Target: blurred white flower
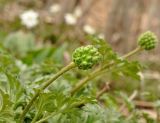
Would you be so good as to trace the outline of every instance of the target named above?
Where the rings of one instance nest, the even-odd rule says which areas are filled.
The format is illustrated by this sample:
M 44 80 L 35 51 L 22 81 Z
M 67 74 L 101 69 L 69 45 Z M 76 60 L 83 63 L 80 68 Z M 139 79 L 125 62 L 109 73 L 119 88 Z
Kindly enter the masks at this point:
M 58 4 L 54 4 L 50 7 L 49 11 L 52 13 L 57 13 L 61 10 L 61 6 Z
M 84 31 L 85 32 L 89 34 L 91 34 L 91 35 L 96 33 L 95 29 L 89 25 L 84 25 L 83 29 Z
M 97 36 L 101 39 L 105 39 L 105 35 L 102 33 L 101 33 Z
M 28 10 L 24 12 L 20 15 L 21 23 L 24 25 L 28 28 L 32 28 L 36 26 L 37 25 L 39 21 L 38 20 L 38 15 L 39 17 L 38 13 L 32 10 Z
M 80 7 L 76 7 L 74 11 L 74 16 L 78 18 L 82 15 L 82 11 Z
M 64 18 L 66 23 L 69 25 L 75 25 L 77 23 L 77 19 L 73 14 L 69 13 L 67 13 Z

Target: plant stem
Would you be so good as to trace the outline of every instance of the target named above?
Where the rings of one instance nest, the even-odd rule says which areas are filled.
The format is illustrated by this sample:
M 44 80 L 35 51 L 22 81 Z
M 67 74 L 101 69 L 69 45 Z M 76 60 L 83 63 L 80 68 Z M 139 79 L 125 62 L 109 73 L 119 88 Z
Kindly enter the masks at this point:
M 35 123 L 39 115 L 39 112 L 37 112 L 34 117 L 32 121 L 31 122 L 31 123 Z
M 137 53 L 138 53 L 138 52 L 143 50 L 141 47 L 137 47 L 137 48 L 126 54 L 127 55 L 122 56 L 122 58 L 127 58 Z
M 94 71 L 88 76 L 83 79 L 78 83 L 76 85 L 71 91 L 70 94 L 71 92 L 71 96 L 72 96 L 85 84 L 90 80 L 91 80 L 96 77 L 104 73 L 105 72 L 107 72 L 105 70 L 110 67 L 116 64 L 116 62 L 112 61 L 114 62 L 111 62 L 105 65 L 101 68 L 98 68 Z M 122 56 L 122 58 L 127 58 L 137 53 L 142 50 L 140 47 L 137 47 L 137 48 L 126 54 L 127 55 Z
M 122 59 L 125 59 L 130 57 L 131 56 L 132 56 L 137 53 L 143 50 L 141 47 L 138 47 L 128 53 L 122 56 Z M 111 62 L 103 66 L 100 71 L 101 71 L 109 67 L 110 67 L 115 64 L 114 60 L 113 62 Z
M 70 93 L 72 97 L 75 93 L 76 92 L 85 84 L 90 80 L 96 77 L 98 72 L 99 72 L 99 69 L 97 69 L 88 76 L 83 79 L 78 83 L 76 85 L 71 91 Z
M 46 117 L 34 123 L 41 123 L 45 121 L 51 117 L 52 117 L 60 113 L 61 112 L 54 112 L 52 113 Z
M 72 61 L 70 64 L 63 68 L 50 79 L 44 83 L 45 84 L 41 86 L 43 87 L 41 87 L 37 90 L 35 94 L 32 98 L 28 104 L 25 108 L 20 117 L 20 119 L 19 123 L 23 123 L 24 119 L 24 118 L 26 114 L 29 110 L 31 106 L 32 106 L 34 102 L 43 90 L 46 88 L 53 82 L 63 74 L 76 66 Z
M 65 111 L 68 107 L 69 109 L 75 107 L 76 107 L 80 105 L 85 103 L 85 101 L 82 101 L 71 105 L 70 107 L 66 106 L 65 108 L 60 110 L 61 111 L 55 112 L 53 112 L 47 116 L 43 118 L 36 122 L 34 123 L 41 123 L 47 120 L 52 117 L 53 117 L 58 114 L 61 113 L 65 112 Z

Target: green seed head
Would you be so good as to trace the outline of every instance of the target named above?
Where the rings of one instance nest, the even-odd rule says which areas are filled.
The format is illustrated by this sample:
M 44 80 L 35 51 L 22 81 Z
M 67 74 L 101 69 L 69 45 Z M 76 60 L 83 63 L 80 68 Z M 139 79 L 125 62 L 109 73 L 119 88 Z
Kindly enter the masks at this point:
M 83 46 L 76 49 L 73 53 L 72 57 L 73 61 L 78 67 L 80 69 L 86 70 L 91 68 L 96 64 L 102 59 L 102 55 L 98 52 L 97 48 L 93 47 L 95 46 L 89 45 L 87 46 Z
M 155 48 L 157 44 L 158 40 L 156 35 L 152 32 L 150 31 L 146 31 L 148 32 L 143 33 L 139 36 L 138 41 L 139 46 L 145 49 L 146 50 L 150 50 Z

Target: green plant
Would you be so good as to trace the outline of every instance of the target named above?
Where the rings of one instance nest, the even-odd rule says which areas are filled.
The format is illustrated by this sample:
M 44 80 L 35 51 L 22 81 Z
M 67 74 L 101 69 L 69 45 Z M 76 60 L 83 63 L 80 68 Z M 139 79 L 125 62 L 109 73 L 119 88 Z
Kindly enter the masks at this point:
M 100 59 L 101 55 L 94 46 L 89 45 L 89 46 L 77 48 L 73 54 L 73 61 L 75 62 L 72 62 L 68 65 L 55 74 L 52 78 L 47 81 L 38 89 L 37 90 L 35 94 L 25 108 L 20 118 L 20 123 L 22 122 L 23 123 L 25 114 L 26 114 L 34 102 L 40 94 L 45 89 L 58 78 L 63 74 L 73 68 L 77 66 L 78 66 L 78 68 L 86 70 L 90 68 L 97 63 Z M 83 56 L 82 58 L 80 57 Z
M 92 45 L 84 46 L 77 48 L 72 54 L 72 62 L 63 68 L 61 64 L 63 63 L 62 55 L 65 50 L 66 46 L 62 45 L 60 48 L 56 49 L 44 46 L 40 49 L 26 51 L 22 56 L 17 58 L 10 54 L 3 45 L 0 44 L 0 94 L 0 122 L 9 123 L 44 123 L 42 122 L 51 123 L 92 123 L 98 122 L 101 123 L 118 123 L 139 122 L 141 117 L 147 120 L 154 121 L 154 120 L 143 114 L 137 109 L 135 110 L 134 102 L 125 94 L 120 91 L 116 90 L 116 93 L 101 94 L 100 101 L 96 98 L 96 92 L 100 89 L 99 85 L 104 81 L 121 81 L 127 81 L 128 78 L 132 87 L 132 81 L 141 80 L 138 74 L 142 67 L 142 66 L 138 61 L 128 60 L 128 58 L 139 52 L 152 49 L 156 47 L 157 37 L 151 32 L 147 32 L 138 37 L 138 46 L 132 51 L 120 57 L 118 53 L 114 52 L 107 42 L 94 36 L 88 37 L 91 41 Z M 120 106 L 116 98 L 119 96 L 124 101 L 130 114 L 130 117 L 125 117 L 119 110 Z M 88 86 L 83 86 L 88 82 Z M 79 69 L 72 69 L 76 67 Z
M 85 84 L 90 80 L 91 80 L 98 76 L 103 74 L 106 70 L 107 69 L 110 67 L 114 66 L 113 65 L 119 64 L 122 62 L 111 62 L 107 64 L 104 64 L 106 65 L 99 67 L 101 68 L 98 68 L 90 74 L 85 78 L 83 79 L 78 83 L 77 84 L 71 91 L 71 95 L 72 95 L 76 92 Z M 75 55 L 74 53 L 73 57 L 76 57 L 75 60 L 77 63 L 77 64 L 83 63 L 84 62 L 81 62 L 81 58 L 78 57 L 82 56 L 83 60 L 82 58 L 82 61 L 88 59 L 85 55 L 83 58 L 83 54 L 81 52 L 79 53 L 76 52 L 84 50 L 85 49 L 80 48 L 76 51 L 75 50 Z M 139 46 L 134 50 L 130 52 L 123 56 L 122 55 L 122 59 L 125 59 L 133 55 L 138 52 L 143 50 L 143 48 L 144 47 L 140 47 L 142 45 L 138 44 L 141 45 Z M 154 34 L 155 39 L 153 38 L 149 38 L 151 39 L 146 42 L 154 42 L 156 38 Z M 84 63 L 84 68 L 86 68 L 87 68 L 87 64 L 85 64 Z M 83 65 L 83 64 L 82 64 L 82 66 L 80 66 L 81 69 L 83 69 L 83 66 L 82 68 Z M 145 47 L 144 49 L 147 50 Z M 149 36 L 152 37 L 152 36 L 153 35 Z M 99 57 L 98 59 L 100 59 Z M 88 50 L 88 47 L 87 48 Z
M 130 57 L 135 54 L 143 50 L 143 49 L 146 50 L 150 50 L 156 47 L 158 40 L 155 34 L 149 31 L 148 31 L 144 33 L 139 36 L 138 40 L 138 44 L 137 48 L 136 48 L 132 51 L 123 56 L 122 55 L 122 59 L 128 59 L 126 58 Z M 121 64 L 121 62 L 117 62 L 118 60 L 117 58 L 117 61 L 111 62 L 104 65 L 99 68 L 98 68 L 94 71 L 87 77 L 82 80 L 78 83 L 77 84 L 71 91 L 71 95 L 72 95 L 76 92 L 85 84 L 90 80 L 93 79 L 98 76 L 103 74 L 106 70 L 107 69 L 110 67 L 112 67 L 112 66 L 117 64 Z

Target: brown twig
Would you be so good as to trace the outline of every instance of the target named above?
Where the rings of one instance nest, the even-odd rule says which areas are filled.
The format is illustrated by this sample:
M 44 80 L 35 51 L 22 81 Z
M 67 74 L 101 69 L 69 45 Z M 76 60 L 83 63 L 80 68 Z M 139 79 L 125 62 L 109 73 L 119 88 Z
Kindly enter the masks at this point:
M 102 96 L 105 92 L 106 92 L 110 90 L 110 83 L 108 82 L 107 81 L 105 85 L 99 92 L 98 91 L 96 95 L 97 101 L 101 95 Z
M 139 100 L 134 100 L 133 102 L 137 108 L 149 109 L 153 109 L 154 108 L 154 104 L 152 102 L 148 102 Z

